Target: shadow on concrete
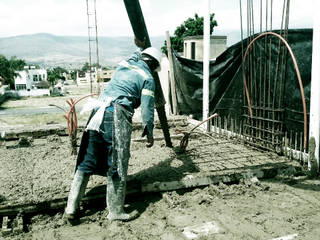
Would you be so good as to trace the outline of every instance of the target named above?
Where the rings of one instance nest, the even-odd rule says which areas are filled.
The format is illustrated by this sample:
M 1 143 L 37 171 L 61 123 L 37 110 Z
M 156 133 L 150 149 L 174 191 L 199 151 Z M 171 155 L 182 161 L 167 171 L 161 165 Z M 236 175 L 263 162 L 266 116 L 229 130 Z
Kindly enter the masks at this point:
M 200 171 L 192 161 L 188 152 L 180 153 L 178 148 L 174 148 L 175 155 L 149 168 L 143 170 L 133 175 L 128 176 L 127 187 L 126 206 L 125 211 L 130 212 L 137 209 L 141 215 L 145 211 L 150 204 L 153 204 L 161 199 L 163 195 L 159 192 L 143 193 L 141 192 L 142 184 L 149 183 L 171 181 L 179 181 L 184 177 L 186 173 L 194 173 Z M 84 202 L 83 204 L 85 211 L 85 216 L 89 216 L 94 214 L 98 211 L 100 211 L 106 208 L 106 185 L 101 185 L 93 188 L 87 192 L 86 196 L 89 200 Z M 178 167 L 172 167 L 171 165 L 172 161 L 177 159 L 181 161 L 181 165 Z M 100 196 L 97 198 L 90 200 L 91 196 Z

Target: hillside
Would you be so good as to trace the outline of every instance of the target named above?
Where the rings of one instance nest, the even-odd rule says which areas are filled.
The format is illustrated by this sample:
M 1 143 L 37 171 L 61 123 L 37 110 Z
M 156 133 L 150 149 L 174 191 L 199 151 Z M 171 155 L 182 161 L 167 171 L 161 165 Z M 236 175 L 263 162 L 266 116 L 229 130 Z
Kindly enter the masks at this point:
M 8 58 L 12 56 L 16 56 L 27 61 L 27 63 L 32 63 L 47 67 L 56 66 L 61 66 L 67 68 L 73 68 L 82 66 L 86 62 L 88 62 L 88 38 L 84 36 L 60 36 L 44 33 L 39 33 L 37 34 L 13 36 L 15 37 L 0 38 L 0 53 Z M 99 57 L 101 65 L 106 66 L 113 66 L 122 59 L 132 53 L 136 48 L 131 37 L 99 37 Z M 160 49 L 164 42 L 165 37 L 152 37 L 151 41 L 154 46 Z M 92 52 L 95 57 L 95 45 L 93 44 Z

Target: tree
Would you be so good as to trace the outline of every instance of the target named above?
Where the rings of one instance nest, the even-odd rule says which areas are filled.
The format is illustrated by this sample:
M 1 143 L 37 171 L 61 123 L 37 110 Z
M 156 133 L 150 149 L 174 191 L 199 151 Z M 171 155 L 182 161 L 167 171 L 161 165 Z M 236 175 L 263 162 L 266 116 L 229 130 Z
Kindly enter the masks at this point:
M 199 17 L 196 13 L 194 18 L 188 18 L 184 23 L 177 27 L 172 37 L 170 37 L 171 43 L 172 48 L 178 52 L 182 52 L 183 50 L 183 39 L 188 36 L 204 35 L 203 34 L 203 29 L 204 19 L 203 17 Z M 210 15 L 210 35 L 212 34 L 214 27 L 218 26 L 216 20 L 214 20 L 214 13 L 213 13 L 211 14 Z M 163 53 L 167 53 L 167 45 L 166 40 L 163 47 L 162 46 L 162 51 Z
M 26 64 L 25 60 L 19 59 L 15 56 L 14 56 L 12 57 L 11 57 L 9 61 L 10 63 L 11 68 L 15 70 L 16 71 L 20 71 L 24 69 L 24 66 L 26 66 Z
M 64 77 L 61 75 L 64 73 L 68 73 L 68 71 L 67 70 L 63 68 L 58 66 L 59 67 L 52 68 L 54 69 L 49 69 L 47 72 L 48 78 L 47 76 L 48 81 L 52 86 L 55 85 L 57 80 L 59 79 L 63 79 Z
M 8 60 L 5 56 L 1 55 L 0 56 L 0 75 L 4 80 L 4 84 L 6 84 L 10 86 L 10 89 L 14 89 L 14 77 L 18 74 L 14 71 L 18 71 L 23 69 L 26 64 L 25 61 L 14 56 L 9 59 L 11 60 Z
M 89 68 L 89 63 L 87 62 L 82 66 L 81 71 L 89 71 L 90 67 Z M 93 66 L 91 67 L 95 67 L 100 68 L 101 66 L 96 63 L 95 63 L 91 65 Z

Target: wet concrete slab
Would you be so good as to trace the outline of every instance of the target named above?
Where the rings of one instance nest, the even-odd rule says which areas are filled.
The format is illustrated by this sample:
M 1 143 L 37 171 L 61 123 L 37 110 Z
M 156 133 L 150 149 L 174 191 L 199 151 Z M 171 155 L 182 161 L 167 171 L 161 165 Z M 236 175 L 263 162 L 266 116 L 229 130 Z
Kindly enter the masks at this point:
M 191 126 L 186 126 L 186 119 L 179 117 L 169 119 L 171 136 L 178 136 L 172 139 L 174 148 L 166 148 L 161 129 L 155 128 L 155 136 L 157 140 L 152 148 L 146 148 L 144 141 L 132 141 L 127 190 L 128 194 L 147 192 L 170 191 L 185 188 L 192 188 L 206 186 L 212 184 L 238 182 L 242 179 L 254 179 L 271 178 L 283 173 L 293 173 L 300 170 L 299 164 L 275 153 L 253 148 L 244 144 L 243 139 L 215 133 L 208 136 L 198 131 L 191 135 L 185 152 L 180 152 L 179 144 L 183 136 L 182 132 L 189 131 Z M 25 208 L 30 212 L 46 209 L 58 209 L 64 207 L 75 168 L 75 156 L 70 156 L 68 137 L 56 135 L 50 137 L 34 139 L 29 147 L 18 147 L 18 141 L 10 141 L 10 147 L 4 147 L 0 149 L 1 154 L 5 159 L 0 159 L 2 167 L 0 177 L 0 194 L 3 199 L 0 203 L 0 215 L 13 215 Z M 84 201 L 95 201 L 99 199 L 105 199 L 106 177 L 91 176 Z M 132 140 L 139 139 L 142 131 L 135 130 L 132 135 Z M 137 127 L 142 123 L 136 122 Z

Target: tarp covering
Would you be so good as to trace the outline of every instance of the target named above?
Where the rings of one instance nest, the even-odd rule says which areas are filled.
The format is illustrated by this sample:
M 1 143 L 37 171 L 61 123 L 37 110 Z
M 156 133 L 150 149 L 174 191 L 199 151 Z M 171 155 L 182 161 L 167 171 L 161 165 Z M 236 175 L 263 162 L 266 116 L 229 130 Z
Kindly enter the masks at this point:
M 230 47 L 213 61 L 210 62 L 209 99 L 209 109 L 210 113 L 217 112 L 221 116 L 227 116 L 236 119 L 240 119 L 244 111 L 246 111 L 244 107 L 247 103 L 244 96 L 244 92 L 242 72 L 242 50 L 245 51 L 249 43 L 249 39 L 244 39 L 243 44 L 239 42 Z M 173 53 L 173 62 L 177 99 L 178 110 L 179 114 L 192 114 L 196 119 L 201 119 L 202 113 L 202 78 L 203 64 L 201 62 L 180 57 L 177 53 Z M 282 108 L 285 110 L 285 114 L 284 124 L 287 130 L 303 131 L 303 110 L 301 96 L 296 72 L 293 63 L 289 54 L 287 52 L 286 57 L 284 91 Z M 309 110 L 312 52 L 312 29 L 295 29 L 288 32 L 288 42 L 296 58 L 302 78 L 308 111 Z M 268 65 L 271 72 L 276 72 L 277 66 L 277 60 L 279 45 L 279 40 L 273 37 L 267 40 L 267 44 L 263 44 L 265 40 L 258 41 L 254 48 L 256 52 L 263 51 L 266 59 L 272 56 L 271 64 Z M 259 68 L 256 68 L 257 73 Z

